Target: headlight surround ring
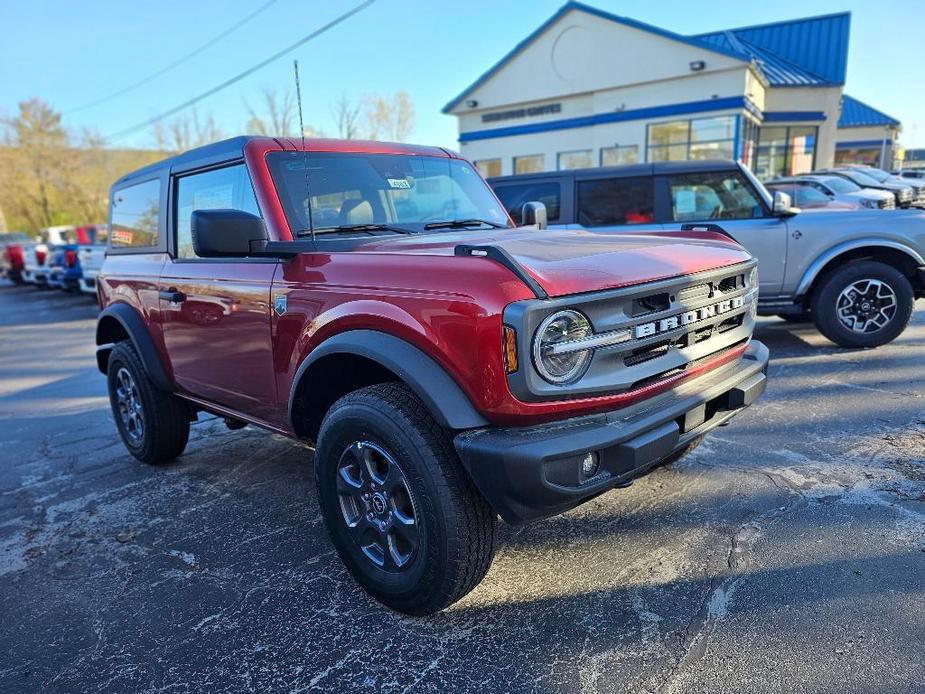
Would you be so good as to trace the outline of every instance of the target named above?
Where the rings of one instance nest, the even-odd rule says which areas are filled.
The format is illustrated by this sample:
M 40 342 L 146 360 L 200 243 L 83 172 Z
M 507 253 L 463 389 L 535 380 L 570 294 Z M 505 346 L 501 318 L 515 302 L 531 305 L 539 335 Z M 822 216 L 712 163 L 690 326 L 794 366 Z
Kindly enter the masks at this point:
M 534 365 L 537 371 L 543 379 L 555 385 L 567 385 L 579 379 L 585 372 L 592 358 L 593 349 L 576 350 L 561 354 L 553 354 L 548 350 L 553 344 L 589 337 L 594 334 L 590 322 L 584 314 L 573 309 L 564 309 L 547 316 L 537 329 L 534 335 L 532 348 Z

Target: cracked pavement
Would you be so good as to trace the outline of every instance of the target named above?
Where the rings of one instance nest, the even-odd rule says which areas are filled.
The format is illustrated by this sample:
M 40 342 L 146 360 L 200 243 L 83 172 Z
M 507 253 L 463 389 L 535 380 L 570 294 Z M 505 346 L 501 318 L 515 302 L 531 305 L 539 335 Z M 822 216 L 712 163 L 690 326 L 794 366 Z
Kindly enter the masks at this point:
M 556 518 L 519 528 L 502 526 L 499 552 L 483 584 L 441 615 L 422 619 L 399 616 L 369 599 L 342 568 L 325 534 L 313 488 L 311 450 L 251 427 L 233 433 L 212 416 L 195 423 L 187 453 L 174 464 L 155 469 L 133 462 L 119 442 L 93 355 L 94 303 L 87 297 L 1 285 L 0 301 L 0 692 L 81 692 L 320 691 L 367 692 L 924 692 L 925 683 L 925 316 L 921 302 L 910 327 L 895 343 L 870 352 L 837 349 L 807 325 L 792 326 L 775 319 L 761 320 L 758 336 L 772 349 L 769 389 L 757 403 L 683 460 Z

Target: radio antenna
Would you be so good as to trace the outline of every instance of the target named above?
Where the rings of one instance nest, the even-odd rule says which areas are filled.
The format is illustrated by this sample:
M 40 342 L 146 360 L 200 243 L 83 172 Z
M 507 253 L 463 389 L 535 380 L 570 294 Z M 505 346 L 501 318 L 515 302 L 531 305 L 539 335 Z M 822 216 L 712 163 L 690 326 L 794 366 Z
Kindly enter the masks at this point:
M 307 218 L 312 242 L 315 243 L 315 232 L 313 222 L 310 190 L 309 183 L 309 173 L 307 156 L 307 152 L 305 146 L 305 131 L 303 121 L 303 114 L 298 65 L 298 60 L 294 60 L 294 70 L 297 95 L 298 109 L 301 138 L 301 147 L 303 155 L 303 165 L 305 180 Z

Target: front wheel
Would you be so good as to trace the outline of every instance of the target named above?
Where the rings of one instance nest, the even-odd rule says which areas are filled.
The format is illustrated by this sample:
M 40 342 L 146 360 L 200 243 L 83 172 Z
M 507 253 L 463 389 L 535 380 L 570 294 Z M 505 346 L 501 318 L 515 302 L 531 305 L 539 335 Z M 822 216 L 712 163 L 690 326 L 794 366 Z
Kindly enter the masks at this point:
M 346 567 L 362 587 L 379 601 L 398 611 L 414 615 L 428 615 L 445 608 L 472 590 L 483 578 L 493 559 L 497 526 L 496 516 L 465 474 L 446 431 L 435 422 L 418 398 L 404 385 L 391 383 L 366 387 L 342 397 L 325 416 L 318 438 L 315 469 L 320 505 L 332 541 Z
M 850 262 L 823 278 L 812 299 L 812 317 L 819 331 L 830 340 L 843 347 L 862 348 L 876 347 L 890 342 L 902 333 L 911 318 L 914 301 L 913 288 L 908 278 L 892 266 L 876 261 L 865 261 Z

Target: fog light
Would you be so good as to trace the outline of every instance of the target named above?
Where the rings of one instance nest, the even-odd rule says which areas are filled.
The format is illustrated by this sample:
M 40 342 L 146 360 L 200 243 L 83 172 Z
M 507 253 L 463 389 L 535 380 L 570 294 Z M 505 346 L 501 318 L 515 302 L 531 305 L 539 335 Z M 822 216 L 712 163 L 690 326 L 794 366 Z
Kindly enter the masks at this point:
M 597 454 L 594 452 L 588 452 L 582 460 L 582 472 L 584 477 L 587 478 L 593 477 L 597 473 L 599 466 L 599 460 Z

